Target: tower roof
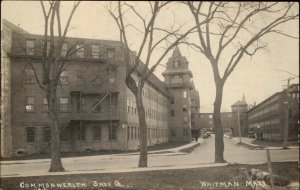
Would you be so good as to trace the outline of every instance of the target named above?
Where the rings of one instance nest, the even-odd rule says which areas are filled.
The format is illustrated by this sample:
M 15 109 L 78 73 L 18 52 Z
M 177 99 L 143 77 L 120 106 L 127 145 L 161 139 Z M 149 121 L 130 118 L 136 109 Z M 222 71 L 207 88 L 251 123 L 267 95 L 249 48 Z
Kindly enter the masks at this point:
M 173 52 L 172 58 L 173 57 L 174 58 L 178 58 L 182 57 L 181 53 L 178 47 L 179 46 L 176 46 Z
M 242 103 L 247 104 L 244 93 L 243 95 L 242 99 Z
M 232 105 L 233 106 L 247 105 L 246 98 L 245 100 L 245 96 L 243 93 L 242 100 L 243 101 L 238 100 L 237 102 Z

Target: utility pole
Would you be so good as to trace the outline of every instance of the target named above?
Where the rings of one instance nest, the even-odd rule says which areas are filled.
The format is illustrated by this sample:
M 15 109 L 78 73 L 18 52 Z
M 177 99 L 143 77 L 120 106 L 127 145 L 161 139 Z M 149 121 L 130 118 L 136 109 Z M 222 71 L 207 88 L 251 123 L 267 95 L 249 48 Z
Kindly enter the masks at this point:
M 288 105 L 286 107 L 286 124 L 284 130 L 284 131 L 283 148 L 286 149 L 287 147 L 288 136 L 289 130 L 289 107 L 290 109 L 289 100 L 290 95 L 289 93 L 290 85 L 290 81 L 294 79 L 294 77 L 289 77 L 287 80 L 286 78 L 287 82 L 286 97 L 284 103 L 284 104 Z
M 239 107 L 238 105 L 237 110 L 238 123 L 239 137 L 239 143 L 241 143 L 241 135 L 240 122 L 240 116 Z

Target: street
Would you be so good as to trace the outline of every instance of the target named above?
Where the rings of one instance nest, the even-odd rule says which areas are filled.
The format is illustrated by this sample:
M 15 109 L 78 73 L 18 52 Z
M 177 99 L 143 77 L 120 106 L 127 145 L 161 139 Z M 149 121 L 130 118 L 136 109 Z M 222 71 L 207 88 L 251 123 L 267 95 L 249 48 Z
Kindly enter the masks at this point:
M 214 135 L 206 139 L 199 139 L 201 143 L 192 153 L 185 153 L 178 151 L 157 153 L 148 155 L 148 168 L 138 168 L 137 166 L 139 155 L 137 154 L 127 154 L 105 155 L 67 158 L 62 158 L 63 165 L 67 172 L 53 173 L 47 172 L 50 164 L 50 159 L 29 160 L 19 161 L 11 161 L 1 162 L 1 177 L 39 176 L 46 175 L 50 175 L 84 173 L 99 173 L 122 172 L 134 171 L 153 170 L 173 169 L 214 166 L 223 165 L 221 164 L 214 164 Z M 251 150 L 241 146 L 236 145 L 231 139 L 224 137 L 225 150 L 224 154 L 225 160 L 229 163 L 252 164 L 266 162 L 266 150 Z M 286 150 L 271 150 L 271 158 L 272 162 L 289 161 L 299 161 L 299 149 L 288 149 Z

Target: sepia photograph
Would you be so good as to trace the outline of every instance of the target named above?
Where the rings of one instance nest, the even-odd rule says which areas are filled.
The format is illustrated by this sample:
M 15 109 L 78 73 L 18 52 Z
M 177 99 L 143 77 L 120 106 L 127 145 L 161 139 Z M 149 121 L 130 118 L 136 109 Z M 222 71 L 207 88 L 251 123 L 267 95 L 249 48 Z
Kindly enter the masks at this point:
M 1 127 L 0 190 L 207 190 L 299 190 L 299 185 L 299 16 L 299 2 L 199 1 L 25 1 L 3 0 L 1 4 Z

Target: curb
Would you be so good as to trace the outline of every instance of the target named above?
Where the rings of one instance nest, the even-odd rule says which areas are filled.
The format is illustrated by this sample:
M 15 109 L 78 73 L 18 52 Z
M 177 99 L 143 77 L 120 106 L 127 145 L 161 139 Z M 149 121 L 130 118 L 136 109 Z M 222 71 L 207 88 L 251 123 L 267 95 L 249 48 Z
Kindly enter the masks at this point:
M 191 153 L 194 149 L 202 145 L 199 143 L 196 144 L 190 147 L 181 149 L 180 148 L 179 152 L 187 153 Z

